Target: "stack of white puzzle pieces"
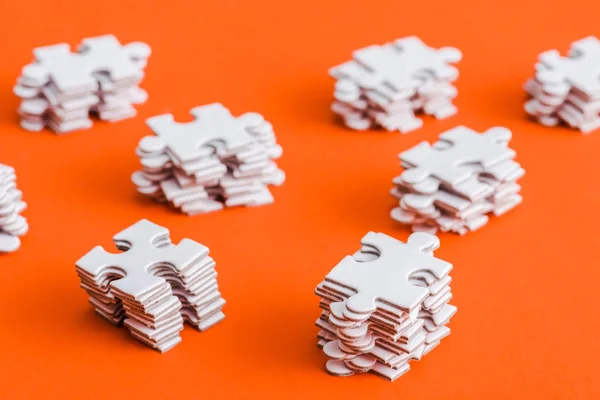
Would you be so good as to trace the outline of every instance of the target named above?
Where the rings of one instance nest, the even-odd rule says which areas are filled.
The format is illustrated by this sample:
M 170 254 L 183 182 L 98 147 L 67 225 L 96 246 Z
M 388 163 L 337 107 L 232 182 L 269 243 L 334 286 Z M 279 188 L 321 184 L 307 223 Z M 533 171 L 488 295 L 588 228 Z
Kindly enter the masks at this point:
M 316 288 L 316 294 L 321 298 L 320 305 L 322 313 L 316 324 L 320 331 L 318 335 L 318 344 L 328 359 L 326 366 L 328 372 L 337 376 L 347 376 L 363 372 L 371 372 L 392 381 L 408 371 L 410 360 L 418 360 L 434 348 L 451 332 L 447 325 L 457 308 L 447 303 L 452 297 L 449 274 L 452 265 L 433 256 L 433 252 L 439 247 L 439 240 L 435 236 L 425 233 L 413 233 L 406 244 L 384 234 L 370 232 L 361 241 L 362 248 L 352 256 L 345 257 Z
M 0 253 L 7 253 L 15 251 L 20 247 L 21 242 L 19 237 L 26 234 L 29 227 L 26 219 L 20 214 L 26 209 L 27 205 L 22 199 L 22 192 L 17 188 L 15 171 L 12 167 L 0 164 Z
M 98 37 L 84 39 L 75 52 L 71 52 L 70 45 L 63 43 L 34 49 L 35 61 L 24 67 L 13 92 L 23 100 L 18 111 L 21 118 L 21 125 L 25 130 L 38 131 L 48 127 L 56 133 L 64 133 L 81 129 L 86 129 L 92 126 L 91 114 L 104 121 L 116 121 L 135 116 L 137 112 L 133 105 L 145 102 L 147 98 L 146 92 L 138 86 L 144 75 L 144 69 L 151 51 L 148 45 L 140 42 L 122 45 L 112 34 Z
M 600 40 L 595 37 L 587 37 L 573 43 L 567 57 L 561 57 L 558 50 L 550 50 L 541 54 L 537 63 L 535 77 L 526 83 L 525 89 L 530 97 L 525 106 L 525 112 L 540 123 L 547 126 L 556 126 L 561 122 L 584 133 L 600 128 Z
M 75 263 L 81 286 L 90 296 L 89 300 L 99 314 L 115 325 L 124 324 L 135 338 L 158 351 L 165 352 L 181 342 L 179 334 L 185 321 L 202 331 L 222 320 L 225 315 L 220 311 L 225 303 L 218 289 L 214 260 L 210 257 L 208 248 L 189 239 L 183 239 L 177 246 L 171 243 L 169 230 L 146 220 L 142 220 L 114 236 L 116 247 L 124 252 L 117 254 L 108 253 L 99 245 Z
M 240 205 L 255 206 L 272 203 L 273 198 L 267 185 L 281 185 L 286 177 L 274 160 L 281 156 L 283 150 L 277 143 L 273 128 L 259 113 L 247 113 L 235 118 L 223 105 L 217 103 L 193 108 L 190 112 L 197 120 L 187 123 L 177 123 L 170 114 L 155 116 L 146 121 L 156 136 L 147 136 L 140 141 L 136 151 L 143 169 L 134 173 L 131 177 L 139 192 L 160 202 L 167 202 L 174 208 L 189 215 L 214 211 L 227 207 Z
M 382 45 L 374 45 L 355 51 L 352 60 L 330 69 L 329 74 L 336 79 L 332 111 L 340 116 L 350 129 L 363 130 L 373 127 L 381 127 L 389 131 L 396 130 L 405 133 L 421 127 L 424 122 L 414 114 L 418 111 L 441 120 L 457 113 L 457 109 L 451 102 L 458 92 L 452 83 L 458 78 L 458 70 L 450 64 L 461 60 L 462 54 L 458 49 L 449 47 L 438 49 L 427 47 L 418 37 L 408 37 Z
M 405 169 L 402 174 L 393 180 L 395 187 L 390 191 L 399 201 L 399 206 L 392 210 L 391 215 L 396 221 L 413 226 L 413 230 L 434 233 L 439 229 L 444 232 L 454 232 L 462 235 L 480 228 L 488 222 L 488 214 L 501 215 L 520 204 L 522 199 L 519 193 L 521 188 L 516 182 L 525 172 L 518 162 L 514 161 L 517 152 L 507 147 L 512 135 L 510 130 L 500 127 L 491 128 L 482 135 L 462 125 L 440 134 L 440 140 L 432 145 L 427 142 L 423 142 L 399 155 L 402 165 Z

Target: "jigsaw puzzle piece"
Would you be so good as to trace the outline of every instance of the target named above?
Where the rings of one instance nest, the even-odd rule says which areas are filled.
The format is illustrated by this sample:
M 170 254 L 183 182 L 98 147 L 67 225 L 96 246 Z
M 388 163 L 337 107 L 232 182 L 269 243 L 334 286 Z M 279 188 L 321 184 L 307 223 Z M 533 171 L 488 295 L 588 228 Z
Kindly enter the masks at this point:
M 600 95 L 600 40 L 591 36 L 577 41 L 572 44 L 570 53 L 568 57 L 561 57 L 557 50 L 552 50 L 542 53 L 539 58 L 541 64 L 547 67 L 551 72 L 541 77 L 548 83 L 556 83 L 562 80 L 567 82 L 581 92 L 592 97 Z
M 196 117 L 195 121 L 188 123 L 177 123 L 171 114 L 167 114 L 153 117 L 146 120 L 147 124 L 160 139 L 164 142 L 164 146 L 169 149 L 171 153 L 182 164 L 206 156 L 210 154 L 205 147 L 214 142 L 220 142 L 228 150 L 239 149 L 249 145 L 253 142 L 252 136 L 247 132 L 244 124 L 231 115 L 229 111 L 219 103 L 198 107 L 191 110 L 191 114 Z
M 436 259 L 425 252 L 439 243 L 433 235 L 415 234 L 411 235 L 407 244 L 401 242 L 384 235 L 371 232 L 363 238 L 361 243 L 377 249 L 381 256 L 373 261 L 362 263 L 355 260 L 349 256 L 345 258 L 327 275 L 326 280 L 354 289 L 357 293 L 348 299 L 347 306 L 351 311 L 360 314 L 372 313 L 377 307 L 377 302 L 384 302 L 404 310 L 411 311 L 427 296 L 427 290 L 423 288 L 412 285 L 409 281 L 411 275 L 421 270 L 426 270 L 441 278 L 447 274 L 452 267 L 449 263 Z
M 77 267 L 93 276 L 101 275 L 104 269 L 116 269 L 123 272 L 123 278 L 111 282 L 111 286 L 120 291 L 127 294 L 136 299 L 164 284 L 165 280 L 152 274 L 150 269 L 158 263 L 165 264 L 174 269 L 183 269 L 195 261 L 198 257 L 206 252 L 205 247 L 187 239 L 182 240 L 179 245 L 167 247 L 155 247 L 155 242 L 159 242 L 169 235 L 168 230 L 146 220 L 142 220 L 114 236 L 115 241 L 130 243 L 130 249 L 122 253 L 114 254 L 106 252 L 102 247 L 98 246 L 76 262 Z
M 421 143 L 414 147 L 400 154 L 400 160 L 414 167 L 403 172 L 402 179 L 409 184 L 414 185 L 424 181 L 431 182 L 432 177 L 451 186 L 455 186 L 472 176 L 472 165 L 479 165 L 484 168 L 488 168 L 497 163 L 514 158 L 515 152 L 506 146 L 511 137 L 511 133 L 508 129 L 499 127 L 492 128 L 481 135 L 463 126 L 459 126 L 440 135 L 440 141 L 433 146 L 426 142 Z

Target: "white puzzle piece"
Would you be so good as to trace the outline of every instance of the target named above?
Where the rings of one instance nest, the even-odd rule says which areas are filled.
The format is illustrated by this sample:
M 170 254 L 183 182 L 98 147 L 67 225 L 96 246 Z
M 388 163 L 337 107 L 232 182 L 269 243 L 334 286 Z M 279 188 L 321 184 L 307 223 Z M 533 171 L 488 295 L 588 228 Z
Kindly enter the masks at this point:
M 476 164 L 481 165 L 485 168 L 514 157 L 516 153 L 505 145 L 511 139 L 511 133 L 508 129 L 499 127 L 490 129 L 482 134 L 478 133 L 463 126 L 459 126 L 441 134 L 439 139 L 449 145 L 444 148 L 438 148 L 431 146 L 428 142 L 423 142 L 411 149 L 400 154 L 400 160 L 415 167 L 404 172 L 402 176 L 405 181 L 411 184 L 421 182 L 429 178 L 435 178 L 452 186 L 464 181 L 471 176 L 470 164 Z
M 416 287 L 409 283 L 409 279 L 412 273 L 423 270 L 428 271 L 440 279 L 448 274 L 452 267 L 449 263 L 437 259 L 422 251 L 440 244 L 434 236 L 417 233 L 411 235 L 407 244 L 400 242 L 385 235 L 371 232 L 364 237 L 361 243 L 377 248 L 380 252 L 380 256 L 377 260 L 369 262 L 364 265 L 347 256 L 327 275 L 326 280 L 357 290 L 357 294 L 348 299 L 348 308 L 358 313 L 368 313 L 374 311 L 379 301 L 394 305 L 409 312 L 427 296 L 427 291 L 422 288 Z

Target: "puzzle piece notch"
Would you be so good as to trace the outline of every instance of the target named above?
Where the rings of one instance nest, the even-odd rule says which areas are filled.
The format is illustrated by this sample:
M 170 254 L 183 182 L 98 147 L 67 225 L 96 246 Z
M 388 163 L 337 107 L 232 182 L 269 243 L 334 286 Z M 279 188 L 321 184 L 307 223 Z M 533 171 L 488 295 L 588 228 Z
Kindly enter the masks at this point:
M 113 80 L 141 80 L 144 75 L 142 68 L 135 63 L 135 59 L 149 54 L 149 48 L 143 48 L 139 42 L 134 42 L 130 47 L 121 45 L 114 35 L 105 35 L 98 37 L 84 39 L 80 52 L 71 52 L 69 45 L 65 43 L 42 47 L 35 49 L 34 54 L 36 62 L 27 66 L 23 69 L 23 76 L 27 79 L 38 83 L 42 85 L 50 80 L 54 82 L 61 92 L 67 92 L 82 88 L 88 88 L 93 89 L 97 87 L 97 80 L 94 74 L 100 72 L 107 72 Z
M 459 126 L 440 134 L 440 141 L 432 145 L 427 142 L 422 142 L 416 146 L 400 154 L 401 161 L 413 167 L 404 171 L 401 176 L 404 181 L 413 185 L 426 182 L 429 189 L 437 190 L 440 181 L 452 186 L 456 185 L 472 176 L 474 163 L 484 169 L 500 162 L 514 158 L 516 154 L 514 150 L 506 147 L 512 135 L 509 129 L 501 127 L 490 128 L 482 135 L 464 126 Z M 431 185 L 431 178 L 435 178 L 435 184 Z
M 362 314 L 372 313 L 376 309 L 378 301 L 392 305 L 408 311 L 412 310 L 429 295 L 427 288 L 415 286 L 410 282 L 411 276 L 419 271 L 433 274 L 436 278 L 441 278 L 449 273 L 452 268 L 451 264 L 433 257 L 432 253 L 439 245 L 439 240 L 435 236 L 424 233 L 413 233 L 406 244 L 381 233 L 370 232 L 362 238 L 361 244 L 370 249 L 376 249 L 379 253 L 379 257 L 369 261 L 358 261 L 351 256 L 347 256 L 327 275 L 326 280 L 355 290 L 357 293 L 348 299 L 347 304 L 348 309 L 355 313 Z
M 205 146 L 212 145 L 219 143 L 225 147 L 226 151 L 230 151 L 247 146 L 255 142 L 254 138 L 246 129 L 246 122 L 252 118 L 233 117 L 229 110 L 219 103 L 192 108 L 190 112 L 196 119 L 188 123 L 177 123 L 171 113 L 152 117 L 146 120 L 147 124 L 162 142 L 162 147 L 169 149 L 170 153 L 182 163 L 190 162 L 206 155 Z M 155 140 L 153 144 L 155 149 L 161 146 Z
M 136 298 L 164 283 L 165 279 L 153 275 L 149 270 L 158 265 L 166 265 L 177 270 L 182 270 L 209 252 L 205 246 L 188 239 L 182 239 L 178 245 L 169 244 L 165 246 L 164 241 L 168 239 L 169 233 L 168 229 L 143 219 L 114 236 L 113 240 L 118 244 L 127 242 L 129 249 L 121 253 L 109 253 L 100 246 L 93 249 L 76 262 L 77 267 L 94 276 L 101 274 L 105 269 L 117 268 L 126 275 L 122 278 L 111 282 L 111 286 Z

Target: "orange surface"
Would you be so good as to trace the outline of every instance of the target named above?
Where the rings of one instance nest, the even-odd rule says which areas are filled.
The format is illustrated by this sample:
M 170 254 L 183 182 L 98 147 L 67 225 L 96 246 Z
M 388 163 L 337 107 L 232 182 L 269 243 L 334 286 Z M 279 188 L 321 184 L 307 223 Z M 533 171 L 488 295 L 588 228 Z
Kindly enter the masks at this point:
M 3 43 L 0 59 L 0 162 L 15 166 L 29 209 L 26 213 L 31 227 L 19 252 L 0 257 L 0 399 L 128 398 L 133 399 L 267 398 L 336 399 L 591 399 L 600 397 L 598 285 L 599 206 L 600 131 L 585 137 L 564 128 L 547 129 L 524 119 L 522 83 L 532 74 L 537 54 L 552 47 L 566 51 L 570 42 L 591 34 L 598 35 L 598 1 L 559 2 L 506 0 L 496 5 L 473 1 L 281 1 L 45 1 L 5 1 L 0 9 L 0 34 Z M 495 124 L 513 129 L 513 145 L 527 174 L 522 181 L 524 205 L 465 238 L 444 234 L 438 256 L 455 264 L 453 287 L 458 313 L 451 323 L 452 335 L 394 384 L 368 374 L 335 379 L 324 372 L 324 357 L 315 345 L 318 300 L 312 289 L 340 259 L 358 248 L 360 238 L 369 230 L 382 231 L 404 240 L 410 233 L 389 218 L 391 179 L 400 172 L 397 153 L 460 123 L 482 131 Z M 148 131 L 143 119 L 167 111 L 184 121 L 191 106 L 220 101 L 237 114 L 257 110 L 273 123 L 285 152 L 280 164 L 289 176 L 285 185 L 274 190 L 276 203 L 268 207 L 230 210 L 188 218 L 137 196 L 128 176 L 138 167 L 133 148 Z M 73 262 L 98 243 L 112 249 L 111 236 L 142 217 L 170 228 L 175 241 L 187 236 L 209 246 L 217 264 L 227 319 L 203 334 L 186 326 L 181 345 L 161 356 L 96 316 L 79 286 Z M 123 42 L 143 39 L 154 49 L 143 85 L 151 95 L 148 103 L 139 107 L 140 117 L 115 124 L 97 123 L 92 129 L 61 137 L 48 133 L 30 133 L 17 128 L 17 99 L 10 91 L 22 66 L 31 60 L 33 47 L 65 41 L 75 45 L 83 37 L 114 32 Z M 442 122 L 427 118 L 423 129 L 408 134 L 347 131 L 335 122 L 329 110 L 333 83 L 327 68 L 349 59 L 353 49 L 413 34 L 433 46 L 453 45 L 463 50 L 457 116 Z

